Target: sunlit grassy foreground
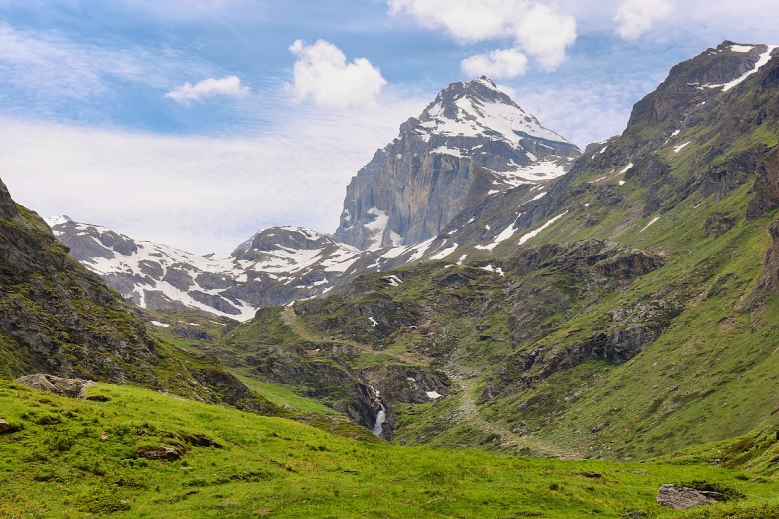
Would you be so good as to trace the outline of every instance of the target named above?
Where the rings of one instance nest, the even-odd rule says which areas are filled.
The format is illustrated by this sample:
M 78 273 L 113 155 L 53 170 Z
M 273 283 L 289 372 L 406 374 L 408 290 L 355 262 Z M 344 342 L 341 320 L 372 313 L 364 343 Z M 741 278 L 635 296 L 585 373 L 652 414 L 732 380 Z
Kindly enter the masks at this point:
M 460 517 L 508 518 L 517 517 L 618 517 L 625 511 L 643 510 L 655 517 L 676 517 L 657 506 L 654 499 L 660 484 L 702 479 L 733 487 L 755 501 L 777 495 L 779 485 L 772 479 L 748 477 L 739 472 L 698 465 L 587 462 L 524 458 L 471 450 L 451 450 L 393 446 L 349 440 L 290 420 L 265 417 L 180 399 L 129 386 L 98 385 L 89 389 L 89 396 L 107 396 L 109 402 L 74 400 L 43 393 L 9 382 L 0 382 L 0 417 L 22 430 L 0 436 L 0 517 L 182 517 L 249 517 L 263 515 L 274 517 L 394 517 L 399 518 Z M 151 461 L 137 456 L 139 446 L 187 448 L 178 461 Z M 193 445 L 198 433 L 221 445 L 206 447 Z

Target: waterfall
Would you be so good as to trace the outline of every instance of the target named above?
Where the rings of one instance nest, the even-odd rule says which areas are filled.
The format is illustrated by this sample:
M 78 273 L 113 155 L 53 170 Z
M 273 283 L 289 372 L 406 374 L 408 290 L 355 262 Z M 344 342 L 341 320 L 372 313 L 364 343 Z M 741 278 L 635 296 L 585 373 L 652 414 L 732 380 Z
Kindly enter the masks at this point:
M 380 394 L 378 390 L 371 386 L 376 398 L 379 402 L 380 406 L 380 409 L 377 414 L 376 417 L 372 432 L 377 436 L 381 436 L 383 432 L 383 424 L 386 420 L 386 409 L 384 405 L 380 399 Z
M 383 431 L 383 424 L 386 420 L 386 409 L 384 405 L 380 403 L 380 409 L 377 414 L 375 423 L 372 432 L 377 436 L 381 436 Z

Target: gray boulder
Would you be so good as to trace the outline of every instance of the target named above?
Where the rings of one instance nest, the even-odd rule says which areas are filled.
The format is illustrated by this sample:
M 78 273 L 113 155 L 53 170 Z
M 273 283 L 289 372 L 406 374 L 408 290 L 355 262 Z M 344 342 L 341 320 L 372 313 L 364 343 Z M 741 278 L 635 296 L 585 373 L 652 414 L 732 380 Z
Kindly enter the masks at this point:
M 86 388 L 94 384 L 92 381 L 80 379 L 67 379 L 45 374 L 34 374 L 21 377 L 16 382 L 33 388 L 67 396 L 73 398 L 84 398 L 86 395 Z
M 716 501 L 725 501 L 725 495 L 719 492 L 697 490 L 692 488 L 668 484 L 661 485 L 656 499 L 657 503 L 664 507 L 676 510 L 685 510 L 697 506 L 706 505 Z

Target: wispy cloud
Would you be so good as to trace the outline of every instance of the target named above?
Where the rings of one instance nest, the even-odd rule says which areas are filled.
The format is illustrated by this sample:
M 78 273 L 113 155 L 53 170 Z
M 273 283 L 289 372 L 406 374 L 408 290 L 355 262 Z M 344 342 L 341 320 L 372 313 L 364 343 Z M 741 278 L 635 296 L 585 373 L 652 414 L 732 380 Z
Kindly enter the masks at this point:
M 163 95 L 163 97 L 172 99 L 178 102 L 187 104 L 192 101 L 199 101 L 204 98 L 220 95 L 232 97 L 243 97 L 247 95 L 250 89 L 241 85 L 241 80 L 236 76 L 229 76 L 221 79 L 208 78 L 200 81 L 194 85 L 188 82 Z
M 351 63 L 347 63 L 346 56 L 338 47 L 324 40 L 318 40 L 314 45 L 305 45 L 302 40 L 297 40 L 288 48 L 298 58 L 294 66 L 292 89 L 299 100 L 310 98 L 318 105 L 344 108 L 350 106 L 371 104 L 387 82 L 381 75 L 380 71 L 364 58 L 357 58 Z
M 237 138 L 170 136 L 114 130 L 78 128 L 68 125 L 26 122 L 0 118 L 0 175 L 17 201 L 45 215 L 66 214 L 79 221 L 106 225 L 133 237 L 166 243 L 195 253 L 228 252 L 261 228 L 276 225 L 299 225 L 330 233 L 337 227 L 347 183 L 376 151 L 397 135 L 399 125 L 411 114 L 419 115 L 429 99 L 429 93 L 423 96 L 388 91 L 383 94 L 379 102 L 359 110 L 335 111 L 307 103 L 288 108 L 283 92 L 277 94 L 278 113 L 272 115 L 277 124 L 262 134 Z
M 115 95 L 117 82 L 159 91 L 170 86 L 173 77 L 180 77 L 185 73 L 208 74 L 214 67 L 199 59 L 168 48 L 153 48 L 140 46 L 106 47 L 71 40 L 60 33 L 24 30 L 0 22 L 0 81 L 9 87 L 0 92 L 0 110 L 10 114 L 21 109 L 29 116 L 42 112 L 46 114 L 62 106 L 73 107 L 73 102 L 82 103 L 81 110 L 88 113 L 101 97 Z

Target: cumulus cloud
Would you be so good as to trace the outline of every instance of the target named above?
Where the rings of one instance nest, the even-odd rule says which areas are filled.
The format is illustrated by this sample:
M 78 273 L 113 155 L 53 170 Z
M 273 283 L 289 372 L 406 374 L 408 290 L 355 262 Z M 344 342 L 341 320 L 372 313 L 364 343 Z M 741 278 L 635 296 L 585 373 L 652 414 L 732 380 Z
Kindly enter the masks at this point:
M 498 50 L 485 54 L 476 55 L 466 59 L 461 62 L 461 69 L 465 75 L 476 77 L 477 76 L 486 75 L 494 79 L 512 78 L 525 73 L 527 66 L 528 59 L 524 54 L 513 49 Z
M 299 100 L 310 98 L 319 106 L 344 108 L 350 106 L 372 104 L 386 82 L 379 70 L 364 58 L 357 58 L 351 63 L 347 63 L 346 56 L 338 47 L 324 40 L 318 40 L 314 45 L 305 45 L 302 40 L 297 40 L 288 48 L 298 58 L 294 66 L 292 89 Z
M 667 0 L 655 0 L 649 3 L 645 0 L 626 0 L 619 8 L 614 19 L 618 23 L 617 33 L 625 39 L 635 39 L 651 29 L 656 22 L 661 21 L 669 17 L 674 9 L 673 5 Z
M 561 14 L 544 4 L 534 4 L 520 20 L 516 29 L 516 36 L 519 43 L 529 54 L 537 58 L 542 67 L 547 70 L 555 70 L 565 59 L 565 49 L 576 41 L 576 20 L 571 16 Z
M 576 21 L 574 17 L 541 2 L 530 0 L 388 0 L 391 15 L 406 14 L 412 16 L 421 26 L 433 29 L 443 29 L 454 38 L 464 43 L 498 39 L 511 38 L 515 41 L 514 49 L 508 49 L 513 59 L 515 76 L 524 72 L 524 68 L 517 66 L 517 56 L 520 50 L 538 60 L 539 64 L 546 70 L 555 70 L 565 59 L 565 50 L 576 41 Z M 499 56 L 490 54 L 467 59 L 468 65 L 494 63 Z
M 241 80 L 236 76 L 229 76 L 221 79 L 208 78 L 199 82 L 194 85 L 188 82 L 163 95 L 163 97 L 172 99 L 181 103 L 188 103 L 192 101 L 199 101 L 204 98 L 219 95 L 234 97 L 243 97 L 249 93 L 249 87 L 241 86 Z

